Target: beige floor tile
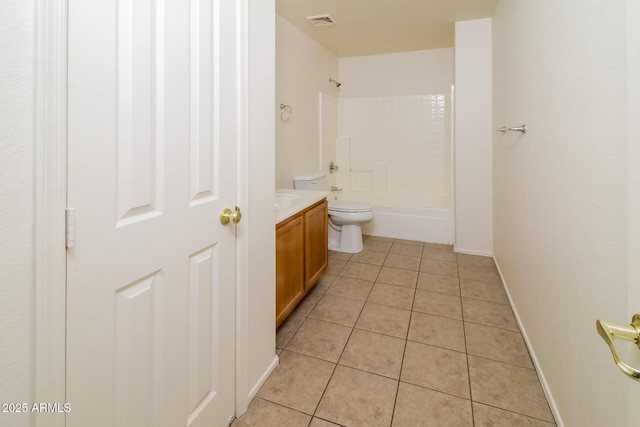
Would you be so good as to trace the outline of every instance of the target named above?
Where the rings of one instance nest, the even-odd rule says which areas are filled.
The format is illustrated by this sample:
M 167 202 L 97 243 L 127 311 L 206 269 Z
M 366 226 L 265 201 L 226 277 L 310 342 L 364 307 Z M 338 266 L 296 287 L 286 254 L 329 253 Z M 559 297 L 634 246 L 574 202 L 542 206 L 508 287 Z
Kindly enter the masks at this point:
M 400 244 L 396 242 L 392 245 L 389 253 L 393 255 L 407 256 L 414 257 L 421 257 L 422 253 L 422 246 L 407 244 Z
M 337 258 L 329 258 L 328 263 L 327 269 L 325 273 L 326 274 L 337 276 L 343 269 L 346 265 L 348 261 L 348 260 L 341 259 Z
M 333 283 L 326 293 L 328 295 L 338 296 L 357 300 L 361 301 L 365 301 L 368 297 L 375 282 L 341 276 L 339 276 Z
M 371 235 L 366 235 L 362 238 L 368 241 L 374 241 L 389 242 L 393 243 L 396 239 L 388 237 L 377 236 Z
M 473 410 L 475 427 L 512 427 L 516 426 L 529 427 L 554 427 L 556 423 L 547 422 L 528 417 L 522 415 L 492 407 L 476 403 L 473 403 Z
M 308 316 L 310 318 L 339 324 L 350 327 L 354 326 L 365 302 L 348 298 L 325 294 Z
M 367 264 L 350 261 L 344 268 L 341 272 L 339 276 L 349 277 L 364 280 L 371 281 L 375 281 L 380 271 L 381 267 L 376 265 Z
M 414 240 L 402 239 L 394 239 L 394 243 L 397 244 L 407 245 L 418 246 L 422 247 L 426 244 L 423 242 Z
M 389 254 L 385 261 L 384 266 L 393 268 L 409 270 L 417 272 L 420 266 L 420 258 L 398 255 L 393 255 Z
M 471 404 L 469 400 L 401 382 L 399 386 L 392 427 L 473 427 Z
M 505 304 L 509 304 L 507 295 L 501 283 L 491 282 L 484 282 L 467 279 L 460 279 L 460 283 L 461 293 L 463 297 L 471 298 Z
M 291 352 L 285 350 L 281 355 L 279 365 L 270 376 L 258 392 L 257 397 L 312 415 L 318 404 L 335 368 L 335 364 L 314 358 Z
M 355 255 L 332 252 L 329 259 L 334 271 L 325 274 L 276 332 L 276 345 L 281 363 L 258 393 L 247 412 L 233 426 L 287 427 L 388 426 L 448 426 L 505 427 L 510 426 L 554 427 L 554 421 L 529 355 L 491 258 L 454 253 L 451 246 L 366 236 L 364 252 Z
M 232 423 L 230 427 L 306 427 L 312 417 L 310 416 L 274 403 L 269 402 L 259 398 L 255 398 L 251 403 L 247 411 Z
M 452 295 L 460 295 L 460 287 L 458 278 L 444 276 L 426 273 L 419 273 L 417 284 L 418 288 L 430 291 L 444 293 Z
M 317 409 L 316 416 L 345 426 L 388 427 L 391 422 L 398 382 L 394 380 L 354 369 L 338 365 L 333 376 Z
M 464 321 L 511 330 L 519 331 L 516 321 L 510 306 L 503 304 L 466 298 L 462 298 L 463 314 Z
M 328 254 L 329 258 L 339 259 L 348 261 L 351 257 L 352 255 L 351 253 L 347 253 L 334 251 L 329 251 Z
M 461 297 L 454 295 L 450 295 L 437 292 L 432 292 L 420 289 L 417 289 L 416 291 L 413 309 L 415 311 L 447 317 L 462 320 L 462 314 Z
M 313 288 L 312 292 L 317 292 L 324 293 L 333 283 L 338 276 L 326 274 L 325 272 L 320 278 L 316 284 Z
M 366 250 L 388 253 L 392 245 L 392 241 L 382 241 L 369 238 L 364 240 L 363 245 Z
M 416 312 L 414 311 L 412 315 L 407 339 L 418 342 L 461 352 L 465 352 L 465 340 L 463 322 L 460 320 L 453 319 Z
M 425 242 L 424 244 L 424 248 L 434 249 L 438 250 L 447 251 L 453 253 L 453 247 L 454 246 L 450 245 L 435 243 Z
M 309 427 L 340 427 L 339 425 L 323 420 L 319 418 L 313 418 L 310 424 L 309 423 Z
M 478 265 L 470 264 L 460 264 L 459 267 L 460 278 L 486 282 L 496 283 L 501 284 L 500 278 L 497 271 L 495 267 L 490 267 Z
M 362 330 L 355 329 L 350 338 L 339 361 L 339 364 L 395 379 L 399 379 L 405 344 L 405 340 Z
M 520 332 L 513 331 L 485 326 L 467 322 L 465 325 L 465 334 L 468 354 L 479 356 L 497 361 L 504 362 L 532 369 L 534 368 L 527 348 Z
M 394 268 L 383 266 L 377 279 L 377 282 L 394 285 L 412 288 L 415 288 L 418 276 L 418 272 L 402 269 Z
M 305 321 L 287 344 L 286 349 L 295 352 L 333 362 L 337 362 L 342 352 L 351 333 L 352 329 L 348 327 L 309 318 Z
M 553 422 L 554 420 L 543 392 L 536 372 L 533 370 L 469 355 L 469 368 L 473 401 L 504 409 L 524 415 L 546 421 Z
M 459 352 L 408 341 L 406 347 L 401 374 L 401 381 L 455 395 L 466 399 L 470 399 L 469 390 L 469 381 L 466 355 Z
M 423 258 L 420 267 L 420 272 L 427 273 L 449 277 L 458 278 L 458 267 L 457 263 L 435 260 L 431 259 Z
M 311 292 L 305 296 L 291 313 L 293 315 L 305 317 L 309 314 L 320 300 L 324 294 L 320 293 Z
M 356 328 L 401 338 L 405 338 L 408 330 L 411 312 L 410 311 L 376 304 L 366 303 L 358 320 L 355 326 Z
M 364 249 L 361 253 L 355 254 L 351 257 L 350 261 L 369 264 L 377 265 L 381 266 L 384 262 L 388 253 L 373 250 L 369 249 Z
M 492 257 L 458 253 L 457 255 L 458 263 L 466 265 L 475 265 L 487 267 L 496 268 Z
M 284 348 L 298 328 L 304 322 L 305 318 L 301 316 L 290 315 L 280 326 L 277 330 L 276 335 L 276 348 Z
M 326 287 L 318 286 L 321 284 L 317 283 L 316 284 L 316 285 L 312 287 L 310 291 L 309 290 L 306 296 L 308 296 L 313 295 L 317 297 L 322 298 L 330 286 Z
M 414 288 L 411 288 L 386 284 L 377 282 L 374 286 L 367 300 L 368 302 L 378 304 L 392 306 L 398 308 L 410 310 L 412 308 L 415 290 Z
M 425 246 L 422 253 L 422 258 L 426 258 L 436 260 L 455 263 L 457 260 L 456 254 L 450 250 L 446 249 L 434 248 Z

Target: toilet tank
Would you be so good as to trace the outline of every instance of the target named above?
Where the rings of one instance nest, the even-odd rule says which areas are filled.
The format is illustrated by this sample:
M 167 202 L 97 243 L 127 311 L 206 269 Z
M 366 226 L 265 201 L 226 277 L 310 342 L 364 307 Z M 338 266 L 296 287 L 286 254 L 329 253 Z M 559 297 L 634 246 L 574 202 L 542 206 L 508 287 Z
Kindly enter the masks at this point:
M 327 186 L 326 173 L 321 171 L 303 175 L 299 175 L 294 177 L 294 189 L 309 190 L 327 191 Z

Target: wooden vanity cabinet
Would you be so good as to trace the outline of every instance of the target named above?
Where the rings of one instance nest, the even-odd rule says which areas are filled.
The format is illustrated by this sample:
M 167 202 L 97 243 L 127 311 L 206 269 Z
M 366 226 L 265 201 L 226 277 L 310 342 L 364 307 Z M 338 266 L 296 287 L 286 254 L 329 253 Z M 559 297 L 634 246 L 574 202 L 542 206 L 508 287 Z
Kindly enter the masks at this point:
M 305 294 L 304 283 L 304 215 L 297 215 L 277 225 L 276 230 L 276 328 L 282 322 L 295 307 Z
M 281 324 L 311 288 L 316 284 L 320 277 L 326 270 L 328 263 L 328 202 L 323 200 L 276 225 L 276 328 Z
M 322 202 L 311 207 L 304 213 L 305 243 L 305 292 L 309 291 L 317 282 L 322 274 L 325 272 L 328 264 L 328 203 L 324 199 Z

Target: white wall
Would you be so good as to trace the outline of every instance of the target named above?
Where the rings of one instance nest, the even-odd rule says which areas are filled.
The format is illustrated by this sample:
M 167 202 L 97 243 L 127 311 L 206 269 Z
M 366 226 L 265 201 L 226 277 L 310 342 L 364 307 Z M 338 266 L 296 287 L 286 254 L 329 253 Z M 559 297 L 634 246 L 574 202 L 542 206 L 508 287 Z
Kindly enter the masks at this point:
M 32 402 L 34 385 L 34 229 L 33 225 L 34 189 L 34 35 L 35 6 L 33 1 L 19 0 L 0 1 L 0 51 L 3 55 L 0 64 L 0 324 L 0 402 Z M 31 424 L 31 416 L 22 414 L 10 415 L 1 413 L 0 420 L 14 426 L 27 426 Z
M 329 82 L 329 78 L 338 79 L 338 58 L 280 16 L 276 16 L 276 112 L 275 116 L 276 130 L 276 186 L 280 188 L 293 188 L 293 176 L 319 170 L 320 153 L 319 136 L 319 118 L 320 114 L 319 99 L 320 92 L 336 97 L 338 93 L 335 85 Z M 291 105 L 293 115 L 287 122 L 281 120 L 279 104 Z M 322 169 L 328 170 L 328 159 Z
M 639 168 L 627 160 L 628 143 L 637 143 L 637 135 L 627 135 L 627 120 L 638 120 L 627 115 L 626 2 L 586 2 L 579 0 L 543 0 L 523 2 L 498 0 L 493 21 L 493 43 L 494 127 L 527 123 L 528 134 L 494 134 L 494 247 L 495 257 L 527 339 L 532 346 L 541 373 L 565 426 L 637 426 L 637 420 L 628 417 L 627 389 L 638 386 L 615 369 L 609 351 L 595 329 L 595 319 L 628 322 L 627 296 L 629 284 L 627 274 L 627 167 Z
M 339 62 L 341 89 L 340 87 L 340 98 L 374 97 L 416 95 L 431 93 L 449 93 L 450 87 L 453 83 L 453 48 L 429 50 L 366 56 L 340 58 Z
M 489 256 L 493 253 L 492 228 L 492 161 L 491 146 L 492 136 L 491 51 L 491 18 L 471 21 L 456 22 L 455 29 L 455 145 L 454 151 L 455 175 L 455 251 Z
M 636 119 L 640 116 L 640 26 L 636 24 L 640 21 L 640 2 L 627 2 L 627 99 L 628 105 L 627 116 L 628 164 L 635 165 L 640 165 L 640 146 L 637 142 L 637 135 L 640 135 L 640 121 Z M 628 227 L 628 245 L 627 260 L 629 273 L 628 282 L 628 314 L 627 320 L 634 314 L 640 312 L 640 265 L 637 261 L 640 257 L 640 203 L 640 167 L 627 167 L 628 177 L 628 211 L 627 215 Z M 640 400 L 640 388 L 634 381 L 628 381 L 628 420 L 635 420 L 637 415 L 637 404 Z M 625 354 L 625 361 L 635 367 L 640 366 L 640 353 L 632 344 L 629 350 L 632 354 L 629 358 Z M 634 137 L 635 143 L 631 142 Z
M 237 329 L 240 339 L 246 338 L 248 352 L 246 363 L 248 368 L 246 381 L 239 380 L 237 387 L 246 392 L 249 398 L 253 397 L 277 362 L 275 351 L 275 213 L 273 207 L 275 184 L 275 134 L 273 117 L 275 93 L 275 0 L 249 0 L 248 49 L 247 102 L 245 106 L 248 120 L 247 134 L 240 137 L 245 138 L 243 155 L 246 161 L 243 165 L 244 176 L 239 179 L 249 185 L 240 190 L 239 198 L 245 205 L 248 230 L 242 230 L 242 221 L 238 228 L 239 245 L 243 245 L 242 255 L 237 261 L 246 276 L 238 279 L 243 284 L 248 285 L 246 299 L 240 299 L 238 310 L 247 315 L 248 324 L 239 324 Z M 236 407 L 236 414 L 241 414 L 246 408 Z M 244 402 L 240 399 L 239 406 Z

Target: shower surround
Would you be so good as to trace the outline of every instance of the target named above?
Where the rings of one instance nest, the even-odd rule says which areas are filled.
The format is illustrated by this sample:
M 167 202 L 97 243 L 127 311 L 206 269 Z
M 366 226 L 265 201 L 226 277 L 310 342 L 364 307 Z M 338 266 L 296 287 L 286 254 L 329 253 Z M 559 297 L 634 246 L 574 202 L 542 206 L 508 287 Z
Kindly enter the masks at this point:
M 336 176 L 336 183 L 346 191 L 355 195 L 359 193 L 370 201 L 394 205 L 443 209 L 451 209 L 451 161 L 450 114 L 447 114 L 449 95 L 440 93 L 436 94 L 362 98 L 341 98 L 339 104 L 339 136 L 336 140 L 336 155 L 338 164 L 342 166 L 342 172 Z
M 451 134 L 450 93 L 434 93 L 432 94 L 350 98 L 338 98 L 338 136 L 335 140 L 336 160 L 341 169 L 335 176 L 336 185 L 343 189 L 341 193 L 333 193 L 332 197 L 366 202 L 374 206 L 375 220 L 364 226 L 364 233 L 397 238 L 410 238 L 439 243 L 452 243 L 454 236 L 451 202 Z M 324 117 L 322 129 L 328 120 Z

